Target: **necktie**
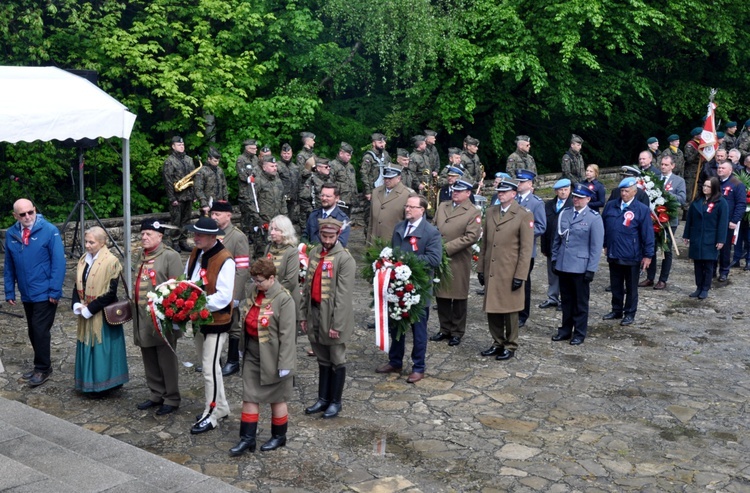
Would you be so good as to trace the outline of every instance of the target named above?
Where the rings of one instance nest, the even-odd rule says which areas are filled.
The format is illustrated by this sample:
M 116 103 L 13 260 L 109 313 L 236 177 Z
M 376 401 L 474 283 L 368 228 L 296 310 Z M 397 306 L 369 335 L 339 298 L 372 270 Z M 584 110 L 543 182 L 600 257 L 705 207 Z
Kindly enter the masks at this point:
M 621 209 L 623 212 L 626 208 L 627 210 L 627 204 L 623 202 L 621 205 Z
M 520 197 L 522 196 L 518 195 L 516 197 L 516 201 L 519 203 L 521 203 L 522 198 Z
M 390 190 L 388 189 L 386 189 L 385 193 L 385 197 L 386 195 L 387 197 L 390 192 Z
M 579 213 L 578 211 L 574 211 L 573 221 L 575 221 L 577 218 Z
M 558 199 L 557 202 L 557 207 L 556 211 L 559 212 L 561 209 L 563 205 L 564 201 L 562 199 Z
M 405 236 L 406 237 L 410 236 L 410 234 L 412 230 L 412 225 L 408 223 L 406 231 Z
M 501 217 L 505 217 L 504 216 L 506 212 L 506 211 L 501 209 Z
M 29 228 L 24 228 L 22 234 L 22 240 L 24 245 L 28 245 L 29 244 L 30 232 Z
M 327 219 L 329 216 L 327 212 L 325 211 L 323 211 L 323 219 Z

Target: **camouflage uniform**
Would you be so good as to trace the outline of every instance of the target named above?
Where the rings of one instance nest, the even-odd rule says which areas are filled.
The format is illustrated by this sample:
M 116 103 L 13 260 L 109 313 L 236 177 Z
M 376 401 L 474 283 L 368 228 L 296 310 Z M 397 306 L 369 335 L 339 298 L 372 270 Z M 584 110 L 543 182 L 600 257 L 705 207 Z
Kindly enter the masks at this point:
M 332 179 L 339 187 L 341 200 L 345 203 L 348 208 L 347 212 L 351 212 L 357 193 L 356 172 L 351 162 L 345 164 L 337 159 L 330 161 Z
M 214 201 L 221 200 L 228 201 L 228 194 L 226 178 L 223 170 L 218 166 L 208 165 L 205 166 L 195 175 L 194 186 L 196 197 L 200 202 L 200 208 L 210 207 Z
M 248 234 L 251 230 L 251 209 L 253 202 L 252 188 L 248 180 L 253 173 L 260 170 L 257 155 L 244 152 L 236 159 L 236 170 L 238 178 L 239 186 L 238 200 L 241 214 L 241 229 Z
M 742 129 L 742 130 L 739 136 L 736 141 L 736 147 L 741 153 L 741 162 L 744 162 L 745 157 L 750 153 L 750 129 L 746 127 Z
M 687 195 L 687 202 L 693 201 L 693 193 L 696 177 L 698 173 L 698 167 L 701 156 L 696 143 L 692 138 L 684 147 L 684 178 L 686 183 Z M 701 190 L 697 190 L 697 194 L 700 194 Z
M 170 220 L 172 225 L 178 227 L 178 230 L 170 230 L 172 237 L 173 246 L 180 242 L 185 242 L 187 238 L 186 232 L 183 228 L 191 218 L 192 210 L 192 204 L 195 198 L 195 194 L 194 187 L 189 187 L 180 192 L 175 191 L 174 184 L 189 173 L 195 170 L 195 166 L 192 158 L 183 153 L 172 152 L 169 157 L 165 160 L 163 168 L 163 178 L 170 209 Z M 175 201 L 179 202 L 178 206 L 171 205 Z
M 425 151 L 425 155 L 426 155 L 430 170 L 433 172 L 440 172 L 440 159 L 439 154 L 437 148 L 433 145 L 428 144 Z
M 424 183 L 425 187 L 429 185 L 431 181 L 431 171 L 428 157 L 425 151 L 420 151 L 414 150 L 410 155 L 410 161 L 409 168 L 411 176 L 411 182 L 409 182 L 404 179 L 401 180 L 406 186 L 415 190 L 415 191 L 419 191 L 419 185 Z
M 663 150 L 660 154 L 656 164 L 657 168 L 660 167 L 661 161 L 665 156 L 671 156 L 672 160 L 675 165 L 673 172 L 675 174 L 682 177 L 685 171 L 685 157 L 682 150 L 678 149 L 675 151 L 672 150 L 671 146 Z
M 320 202 L 319 195 L 323 184 L 327 183 L 331 183 L 332 179 L 331 175 L 325 176 L 315 172 L 307 179 L 301 188 L 299 197 L 300 211 L 300 218 L 305 220 L 300 224 L 305 224 L 309 215 L 312 211 L 320 206 Z
M 286 202 L 284 199 L 284 187 L 282 182 L 278 175 L 273 175 L 266 172 L 261 169 L 254 174 L 255 178 L 255 187 L 259 212 L 256 212 L 255 202 L 251 199 L 250 216 L 251 230 L 254 237 L 254 254 L 255 258 L 263 257 L 268 240 L 268 226 L 272 218 L 278 215 L 287 215 L 287 209 Z
M 561 161 L 562 173 L 562 177 L 569 179 L 574 183 L 578 183 L 585 180 L 585 166 L 583 158 L 580 153 L 569 149 L 562 157 Z
M 517 150 L 508 156 L 506 166 L 506 172 L 512 176 L 515 176 L 515 171 L 518 169 L 525 169 L 531 171 L 535 174 L 537 174 L 537 169 L 534 158 L 528 153 L 517 149 Z
M 277 163 L 280 177 L 284 186 L 287 204 L 288 216 L 294 225 L 297 223 L 297 218 L 299 211 L 298 202 L 298 198 L 301 182 L 299 166 L 294 161 L 285 162 L 280 159 Z M 282 167 L 284 170 L 282 173 Z
M 468 181 L 472 181 L 475 183 L 479 183 L 480 175 L 481 163 L 478 155 L 471 153 L 464 149 L 461 153 L 461 165 L 464 170 L 464 179 Z

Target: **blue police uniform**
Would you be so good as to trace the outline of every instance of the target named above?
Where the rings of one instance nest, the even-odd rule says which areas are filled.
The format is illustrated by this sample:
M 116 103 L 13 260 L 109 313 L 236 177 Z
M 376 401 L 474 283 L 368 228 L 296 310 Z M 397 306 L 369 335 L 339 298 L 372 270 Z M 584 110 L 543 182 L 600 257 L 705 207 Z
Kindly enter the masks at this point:
M 524 309 L 519 314 L 519 327 L 524 325 L 530 314 L 531 282 L 531 273 L 534 267 L 535 259 L 537 251 L 537 243 L 536 239 L 544 234 L 547 226 L 546 217 L 546 213 L 543 199 L 529 191 L 524 197 L 519 193 L 516 197 L 517 202 L 532 213 L 534 217 L 534 238 L 528 278 L 524 284 L 524 290 L 525 298 Z M 530 171 L 520 169 L 516 171 L 517 180 L 522 181 L 528 180 L 533 181 L 537 174 Z

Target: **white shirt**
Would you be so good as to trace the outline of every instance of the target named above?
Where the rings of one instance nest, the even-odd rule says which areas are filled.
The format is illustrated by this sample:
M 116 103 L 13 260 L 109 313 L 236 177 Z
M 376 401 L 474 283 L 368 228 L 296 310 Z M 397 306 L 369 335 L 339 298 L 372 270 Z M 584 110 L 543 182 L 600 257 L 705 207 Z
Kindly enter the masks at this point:
M 223 264 L 218 274 L 216 282 L 216 292 L 211 295 L 207 295 L 207 307 L 210 312 L 214 312 L 224 308 L 233 301 L 233 296 L 235 277 L 236 272 L 234 259 L 229 258 Z M 197 257 L 194 270 L 191 274 L 187 272 L 189 265 L 189 259 L 186 264 L 184 272 L 192 282 L 200 281 L 201 260 L 204 252 L 200 251 Z

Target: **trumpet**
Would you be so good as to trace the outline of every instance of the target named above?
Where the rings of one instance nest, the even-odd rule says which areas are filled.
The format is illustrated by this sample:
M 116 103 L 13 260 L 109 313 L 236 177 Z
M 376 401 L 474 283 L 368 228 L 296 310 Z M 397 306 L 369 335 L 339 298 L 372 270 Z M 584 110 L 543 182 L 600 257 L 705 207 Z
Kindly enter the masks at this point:
M 199 167 L 195 169 L 173 184 L 176 192 L 180 192 L 194 185 L 193 178 L 200 170 L 203 166 L 201 159 L 197 158 L 199 162 Z
M 437 208 L 438 194 L 439 193 L 438 186 L 438 180 L 437 176 L 433 176 L 431 170 L 427 167 L 423 172 L 423 177 L 426 177 L 425 184 L 425 196 L 427 200 L 428 204 L 427 210 L 431 212 L 432 211 Z

